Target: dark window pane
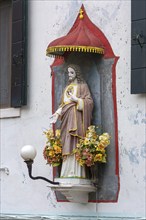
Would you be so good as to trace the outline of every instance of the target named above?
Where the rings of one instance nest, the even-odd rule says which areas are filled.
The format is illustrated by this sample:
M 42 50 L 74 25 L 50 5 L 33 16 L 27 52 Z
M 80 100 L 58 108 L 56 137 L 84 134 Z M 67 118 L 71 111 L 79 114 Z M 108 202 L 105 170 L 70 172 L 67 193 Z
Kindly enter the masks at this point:
M 132 94 L 139 94 L 146 93 L 146 69 L 142 68 L 144 69 L 138 69 L 132 70 L 131 84 L 131 88 Z
M 144 19 L 146 16 L 146 0 L 131 0 L 132 10 L 132 20 Z
M 141 68 L 146 68 L 146 46 L 142 46 L 144 47 L 142 48 L 138 45 L 132 45 L 131 52 L 132 53 L 131 66 L 132 69 Z
M 26 105 L 26 87 L 27 89 L 26 80 L 26 64 L 27 66 L 26 59 L 26 27 L 27 7 L 27 0 L 13 0 L 12 3 L 12 67 L 11 88 L 11 106 L 14 107 L 21 107 L 22 105 Z
M 7 0 L 5 1 L 0 1 L 0 106 L 1 108 L 10 106 L 11 87 L 10 83 L 11 79 L 11 30 L 12 16 L 11 5 L 11 1 Z
M 141 39 L 140 40 L 144 43 L 146 44 L 146 19 L 144 19 L 142 20 L 133 21 L 132 24 L 132 44 L 138 44 L 138 40 L 137 42 L 136 38 L 139 33 L 141 35 Z

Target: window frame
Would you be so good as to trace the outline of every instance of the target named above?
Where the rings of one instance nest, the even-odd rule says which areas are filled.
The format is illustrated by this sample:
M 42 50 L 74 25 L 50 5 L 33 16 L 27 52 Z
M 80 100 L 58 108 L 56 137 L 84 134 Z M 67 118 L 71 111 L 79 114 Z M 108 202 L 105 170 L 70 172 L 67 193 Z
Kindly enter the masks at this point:
M 11 84 L 10 88 L 11 92 L 10 96 L 10 106 L 1 106 L 0 109 L 0 118 L 15 117 L 19 117 L 20 115 L 20 109 L 22 106 L 27 104 L 27 28 L 28 6 L 28 1 L 26 0 L 13 0 L 11 1 L 12 5 L 12 27 L 11 54 L 11 80 L 10 84 Z

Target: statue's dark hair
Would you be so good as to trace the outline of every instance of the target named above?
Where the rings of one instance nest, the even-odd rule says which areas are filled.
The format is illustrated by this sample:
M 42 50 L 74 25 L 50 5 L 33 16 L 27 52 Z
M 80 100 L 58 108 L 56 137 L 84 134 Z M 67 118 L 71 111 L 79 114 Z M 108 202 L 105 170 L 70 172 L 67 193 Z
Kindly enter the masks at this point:
M 80 66 L 76 64 L 69 64 L 66 69 L 67 70 L 68 70 L 69 67 L 75 70 L 78 83 L 85 83 L 85 82 L 82 76 Z M 67 71 L 67 72 L 68 72 L 69 71 Z

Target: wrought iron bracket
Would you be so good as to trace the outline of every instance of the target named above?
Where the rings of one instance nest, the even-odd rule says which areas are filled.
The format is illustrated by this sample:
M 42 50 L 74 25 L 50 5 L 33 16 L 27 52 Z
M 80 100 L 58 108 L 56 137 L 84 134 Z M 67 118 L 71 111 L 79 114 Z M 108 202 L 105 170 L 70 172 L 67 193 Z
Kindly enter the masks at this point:
M 46 178 L 41 176 L 33 177 L 32 174 L 32 168 L 33 160 L 28 160 L 30 161 L 24 161 L 27 165 L 29 177 L 34 180 L 36 180 L 40 179 L 45 181 L 51 184 L 55 185 L 59 185 L 60 183 L 59 182 L 55 182 L 50 180 Z

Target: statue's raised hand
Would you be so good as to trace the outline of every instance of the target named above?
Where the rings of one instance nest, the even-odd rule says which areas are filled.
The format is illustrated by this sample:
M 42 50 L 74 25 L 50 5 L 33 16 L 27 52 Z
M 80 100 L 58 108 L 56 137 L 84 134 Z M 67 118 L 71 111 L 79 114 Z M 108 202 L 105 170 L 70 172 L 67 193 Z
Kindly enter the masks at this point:
M 78 98 L 74 95 L 72 93 L 68 94 L 70 95 L 70 99 L 69 97 L 70 101 L 77 102 L 78 102 Z
M 55 112 L 49 119 L 50 119 L 50 124 L 55 124 L 57 122 L 59 115 L 59 114 Z

